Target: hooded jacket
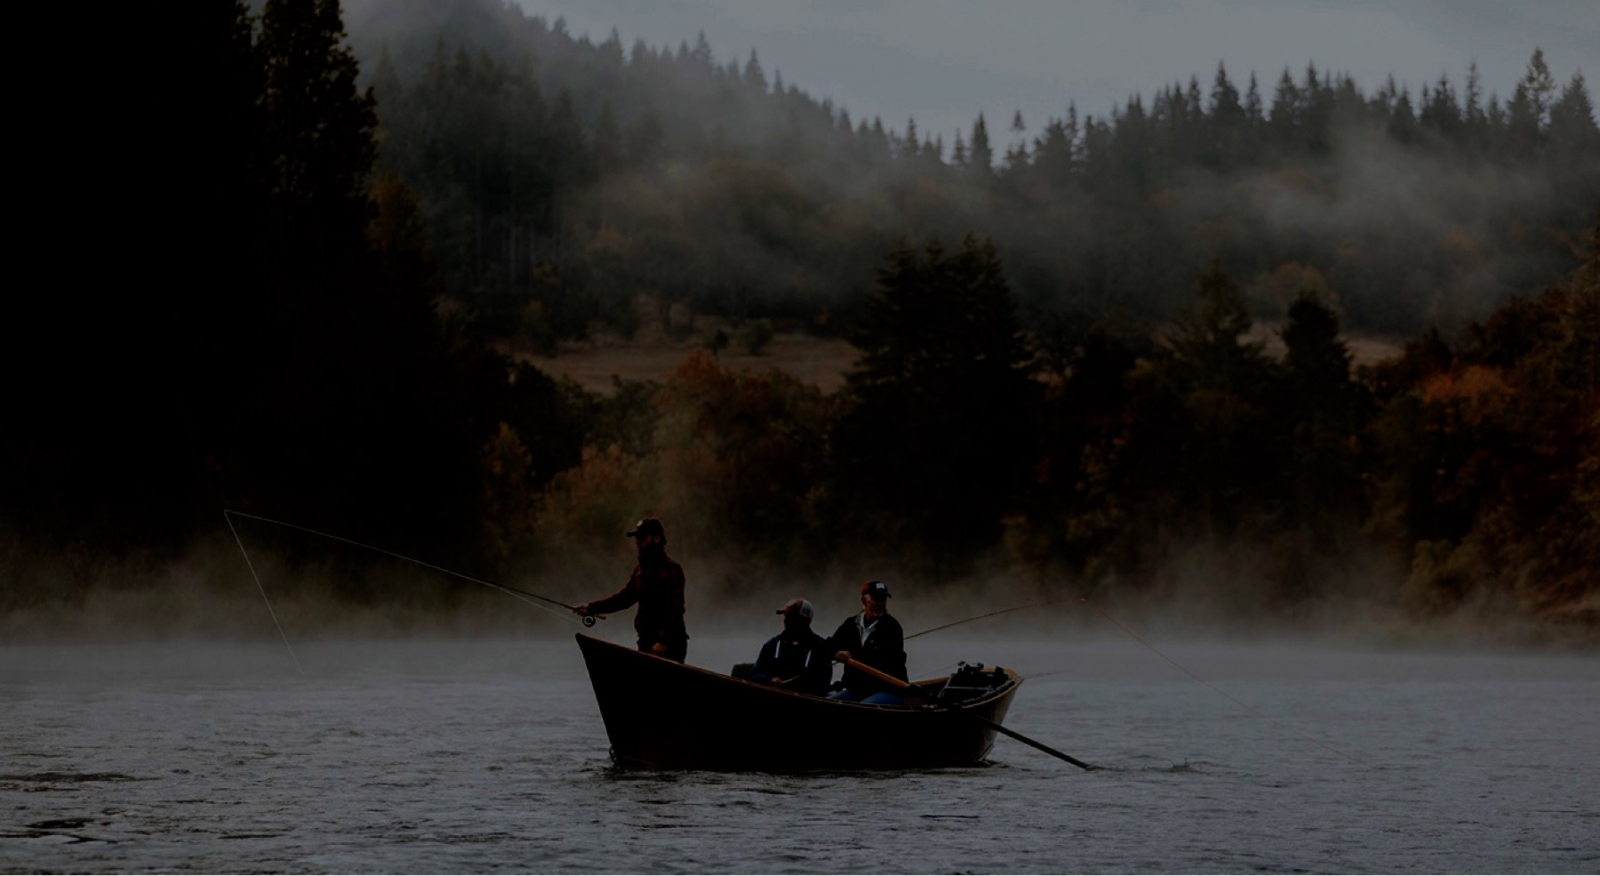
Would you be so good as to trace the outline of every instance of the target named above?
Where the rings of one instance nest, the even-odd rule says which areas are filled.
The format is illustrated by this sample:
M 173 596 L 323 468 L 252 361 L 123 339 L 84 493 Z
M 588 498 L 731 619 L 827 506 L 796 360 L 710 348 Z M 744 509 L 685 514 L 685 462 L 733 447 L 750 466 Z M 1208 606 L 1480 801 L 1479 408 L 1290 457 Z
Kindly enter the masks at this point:
M 805 629 L 798 641 L 793 641 L 787 631 L 772 638 L 763 645 L 750 677 L 751 682 L 769 683 L 775 679 L 797 678 L 788 689 L 816 695 L 826 694 L 832 675 L 832 651 L 827 640 L 810 629 Z

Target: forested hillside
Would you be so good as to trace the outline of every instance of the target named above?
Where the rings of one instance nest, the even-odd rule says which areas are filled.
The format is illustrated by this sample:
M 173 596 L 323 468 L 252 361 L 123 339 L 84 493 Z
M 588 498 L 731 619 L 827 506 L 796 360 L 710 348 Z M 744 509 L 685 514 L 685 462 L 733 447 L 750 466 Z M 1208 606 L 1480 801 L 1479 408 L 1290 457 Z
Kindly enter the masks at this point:
M 493 0 L 377 2 L 351 3 L 352 38 L 378 96 L 384 144 L 380 161 L 417 188 L 449 287 L 481 314 L 490 333 L 570 338 L 598 324 L 628 332 L 636 317 L 628 302 L 639 293 L 738 320 L 762 315 L 816 331 L 833 331 L 857 316 L 872 266 L 895 243 L 978 233 L 994 239 L 1025 312 L 1070 312 L 1166 321 L 1185 300 L 1196 272 L 1214 258 L 1240 283 L 1256 316 L 1281 320 L 1299 284 L 1321 289 L 1353 330 L 1411 334 L 1430 326 L 1454 330 L 1515 294 L 1529 294 L 1573 265 L 1573 250 L 1600 199 L 1600 137 L 1582 74 L 1560 79 L 1537 50 L 1511 96 L 1486 94 L 1473 69 L 1407 91 L 1393 82 L 1357 83 L 1336 70 L 1250 71 L 1218 67 L 1116 107 L 1063 107 L 1060 117 L 983 119 L 964 132 L 919 132 L 914 119 L 855 119 L 749 57 L 715 58 L 704 35 L 674 47 L 592 40 Z
M 1417 95 L 1310 69 L 1266 85 L 1218 71 L 1115 109 L 940 137 L 847 116 L 749 59 L 724 62 L 705 49 L 596 44 L 492 2 L 350 3 L 350 25 L 334 0 L 208 3 L 168 57 L 185 103 L 150 125 L 163 160 L 144 169 L 168 210 L 141 213 L 109 271 L 65 279 L 66 294 L 24 297 L 6 351 L 16 416 L 0 438 L 0 619 L 87 605 L 98 588 L 162 590 L 197 548 L 228 538 L 222 508 L 247 511 L 373 543 L 479 575 L 589 590 L 617 575 L 623 525 L 648 512 L 667 518 L 674 545 L 693 546 L 693 598 L 877 574 L 923 594 L 968 584 L 1161 600 L 1188 592 L 1237 617 L 1309 618 L 1328 606 L 1366 605 L 1424 618 L 1472 611 L 1594 630 L 1600 622 L 1600 155 L 1592 105 L 1580 76 L 1559 87 L 1540 52 L 1508 100 L 1442 79 Z M 508 343 L 548 349 L 560 338 L 637 330 L 645 320 L 690 338 L 701 315 L 848 338 L 860 355 L 841 392 L 826 394 L 781 372 L 736 372 L 697 349 L 661 382 L 621 383 L 604 398 L 497 353 Z M 374 607 L 402 595 L 351 557 L 315 586 L 346 605 Z M 1345 331 L 1392 332 L 1405 354 L 1370 368 L 1353 368 Z M 289 565 L 327 562 L 327 548 L 286 536 L 266 545 Z M 1251 339 L 1267 320 L 1284 354 Z M 423 588 L 442 608 L 455 591 Z M 207 580 L 237 584 L 233 565 Z

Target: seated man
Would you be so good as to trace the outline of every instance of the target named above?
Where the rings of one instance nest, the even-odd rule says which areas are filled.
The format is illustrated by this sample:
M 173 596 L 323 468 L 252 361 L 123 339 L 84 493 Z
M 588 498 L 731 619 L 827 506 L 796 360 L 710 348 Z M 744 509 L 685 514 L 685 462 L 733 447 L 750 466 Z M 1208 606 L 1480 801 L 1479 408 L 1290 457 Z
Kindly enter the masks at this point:
M 845 620 L 829 640 L 829 646 L 836 651 L 835 659 L 842 663 L 851 658 L 902 681 L 908 679 L 902 627 L 887 611 L 888 588 L 884 582 L 875 580 L 864 583 L 861 590 L 862 612 Z M 829 694 L 830 698 L 854 701 L 876 705 L 898 705 L 904 703 L 900 693 L 879 679 L 847 665 L 841 677 L 841 689 Z
M 763 645 L 749 680 L 819 696 L 826 694 L 832 674 L 832 660 L 827 640 L 811 630 L 813 608 L 807 600 L 796 598 L 787 603 L 776 612 L 784 616 L 784 630 Z

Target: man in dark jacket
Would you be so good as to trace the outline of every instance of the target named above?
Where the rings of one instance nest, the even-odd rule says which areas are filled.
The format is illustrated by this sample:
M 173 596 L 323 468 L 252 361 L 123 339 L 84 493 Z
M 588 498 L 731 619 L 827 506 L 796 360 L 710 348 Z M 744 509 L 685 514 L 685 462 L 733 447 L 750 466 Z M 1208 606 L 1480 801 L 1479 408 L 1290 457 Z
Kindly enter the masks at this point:
M 828 641 L 839 663 L 851 658 L 901 680 L 907 680 L 906 655 L 903 646 L 904 635 L 902 627 L 887 611 L 888 588 L 882 581 L 874 580 L 861 585 L 862 612 L 844 621 Z M 868 674 L 846 665 L 841 678 L 841 689 L 830 694 L 830 698 L 880 705 L 895 705 L 903 702 L 897 690 Z
M 688 635 L 684 624 L 685 602 L 685 577 L 682 567 L 664 553 L 666 539 L 662 522 L 655 518 L 645 518 L 624 535 L 635 539 L 638 561 L 627 584 L 619 591 L 607 597 L 576 607 L 573 611 L 580 616 L 608 613 L 624 609 L 637 603 L 639 607 L 634 622 L 639 650 L 682 663 L 686 657 Z
M 762 647 L 749 680 L 819 696 L 826 694 L 832 675 L 832 652 L 827 641 L 811 629 L 813 609 L 808 601 L 796 598 L 791 600 L 776 612 L 784 616 L 784 631 L 766 642 Z

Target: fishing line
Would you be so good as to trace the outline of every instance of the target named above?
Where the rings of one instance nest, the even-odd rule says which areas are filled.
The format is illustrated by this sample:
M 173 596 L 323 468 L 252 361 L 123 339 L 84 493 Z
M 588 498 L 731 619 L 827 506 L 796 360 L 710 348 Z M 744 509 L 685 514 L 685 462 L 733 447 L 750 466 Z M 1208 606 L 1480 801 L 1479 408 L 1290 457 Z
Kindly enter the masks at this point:
M 1266 714 L 1220 689 L 1172 659 L 1086 598 L 1078 599 L 1122 630 L 1152 652 L 1196 681 L 1256 716 L 1266 720 L 1289 732 L 1334 754 L 1363 766 L 1371 766 L 1370 762 L 1344 752 L 1281 721 L 1273 716 Z
M 1013 612 L 1064 604 L 1075 601 L 1075 597 L 1011 607 L 971 617 L 921 631 L 917 633 L 903 637 L 903 642 L 924 635 L 979 620 Z
M 304 671 L 271 605 L 264 588 L 257 574 L 232 521 L 225 509 L 225 518 L 239 546 L 253 578 L 257 584 L 273 620 L 301 676 L 305 677 Z
M 237 516 L 283 527 L 330 539 L 375 552 L 464 580 L 498 590 L 545 611 L 560 617 L 577 620 L 571 615 L 556 611 L 540 603 L 547 603 L 572 611 L 576 607 L 541 595 L 477 578 L 439 566 L 409 557 L 378 547 L 333 534 L 286 522 L 247 513 L 224 509 L 224 514 L 229 520 L 230 529 L 233 529 L 232 517 Z M 585 627 L 593 626 L 595 615 L 586 615 L 581 621 Z M 234 528 L 234 536 L 238 541 L 238 533 Z M 243 552 L 242 540 L 240 546 Z
M 1036 674 L 1022 673 L 1025 680 L 1035 680 L 1051 676 L 1063 674 L 1075 671 L 1072 667 L 1065 669 L 1058 669 Z

